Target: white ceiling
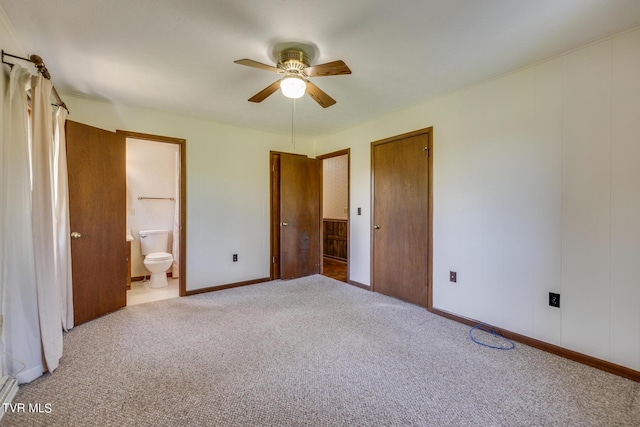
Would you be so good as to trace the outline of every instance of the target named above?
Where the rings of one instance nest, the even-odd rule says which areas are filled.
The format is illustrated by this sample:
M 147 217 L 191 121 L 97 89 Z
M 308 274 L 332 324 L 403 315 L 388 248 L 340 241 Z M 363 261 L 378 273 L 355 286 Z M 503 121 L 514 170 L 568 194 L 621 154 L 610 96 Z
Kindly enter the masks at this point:
M 274 65 L 273 46 L 288 41 L 310 43 L 318 50 L 314 64 L 343 59 L 353 71 L 351 75 L 313 78 L 314 82 L 338 102 L 325 110 L 307 96 L 296 102 L 295 125 L 298 135 L 319 135 L 330 133 L 544 59 L 607 36 L 640 25 L 640 0 L 220 0 L 0 0 L 1 6 L 28 53 L 42 56 L 59 91 L 190 115 L 239 126 L 283 133 L 291 131 L 292 101 L 277 92 L 258 105 L 246 100 L 278 78 L 274 73 L 234 64 L 235 59 L 247 58 Z

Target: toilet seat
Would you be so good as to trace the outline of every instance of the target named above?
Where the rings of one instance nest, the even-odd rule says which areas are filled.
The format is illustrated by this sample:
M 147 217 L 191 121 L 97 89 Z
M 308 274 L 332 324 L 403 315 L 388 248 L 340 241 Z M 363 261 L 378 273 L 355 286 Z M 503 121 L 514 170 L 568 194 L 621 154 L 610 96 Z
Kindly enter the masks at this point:
M 145 259 L 147 261 L 162 261 L 167 260 L 172 258 L 172 254 L 164 252 L 154 252 L 156 253 L 151 253 L 146 256 Z

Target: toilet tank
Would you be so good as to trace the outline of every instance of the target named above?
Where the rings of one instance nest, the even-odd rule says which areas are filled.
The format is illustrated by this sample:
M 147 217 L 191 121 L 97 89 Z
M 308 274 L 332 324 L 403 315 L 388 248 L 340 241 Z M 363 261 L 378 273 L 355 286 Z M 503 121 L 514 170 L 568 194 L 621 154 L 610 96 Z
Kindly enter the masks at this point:
M 139 233 L 141 250 L 141 254 L 145 256 L 151 253 L 162 252 L 167 252 L 168 244 L 168 230 L 140 230 Z

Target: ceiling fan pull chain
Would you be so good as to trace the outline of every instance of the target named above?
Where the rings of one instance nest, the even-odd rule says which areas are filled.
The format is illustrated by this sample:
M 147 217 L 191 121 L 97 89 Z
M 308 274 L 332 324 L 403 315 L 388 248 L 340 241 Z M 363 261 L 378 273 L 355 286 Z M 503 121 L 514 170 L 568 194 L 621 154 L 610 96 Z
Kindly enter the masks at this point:
M 296 148 L 295 143 L 295 127 L 294 123 L 295 117 L 295 103 L 296 99 L 294 97 L 292 100 L 292 142 L 294 153 Z

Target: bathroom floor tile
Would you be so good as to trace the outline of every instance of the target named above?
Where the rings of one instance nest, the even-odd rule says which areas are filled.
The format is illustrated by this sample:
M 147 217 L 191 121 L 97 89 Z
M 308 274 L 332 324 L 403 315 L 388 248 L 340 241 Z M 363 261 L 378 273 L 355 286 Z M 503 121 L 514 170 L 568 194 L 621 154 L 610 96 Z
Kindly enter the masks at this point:
M 179 295 L 179 280 L 176 278 L 168 278 L 168 286 L 161 288 L 149 288 L 149 281 L 136 281 L 131 283 L 131 289 L 127 291 L 127 305 L 134 305 L 154 301 L 178 297 Z

